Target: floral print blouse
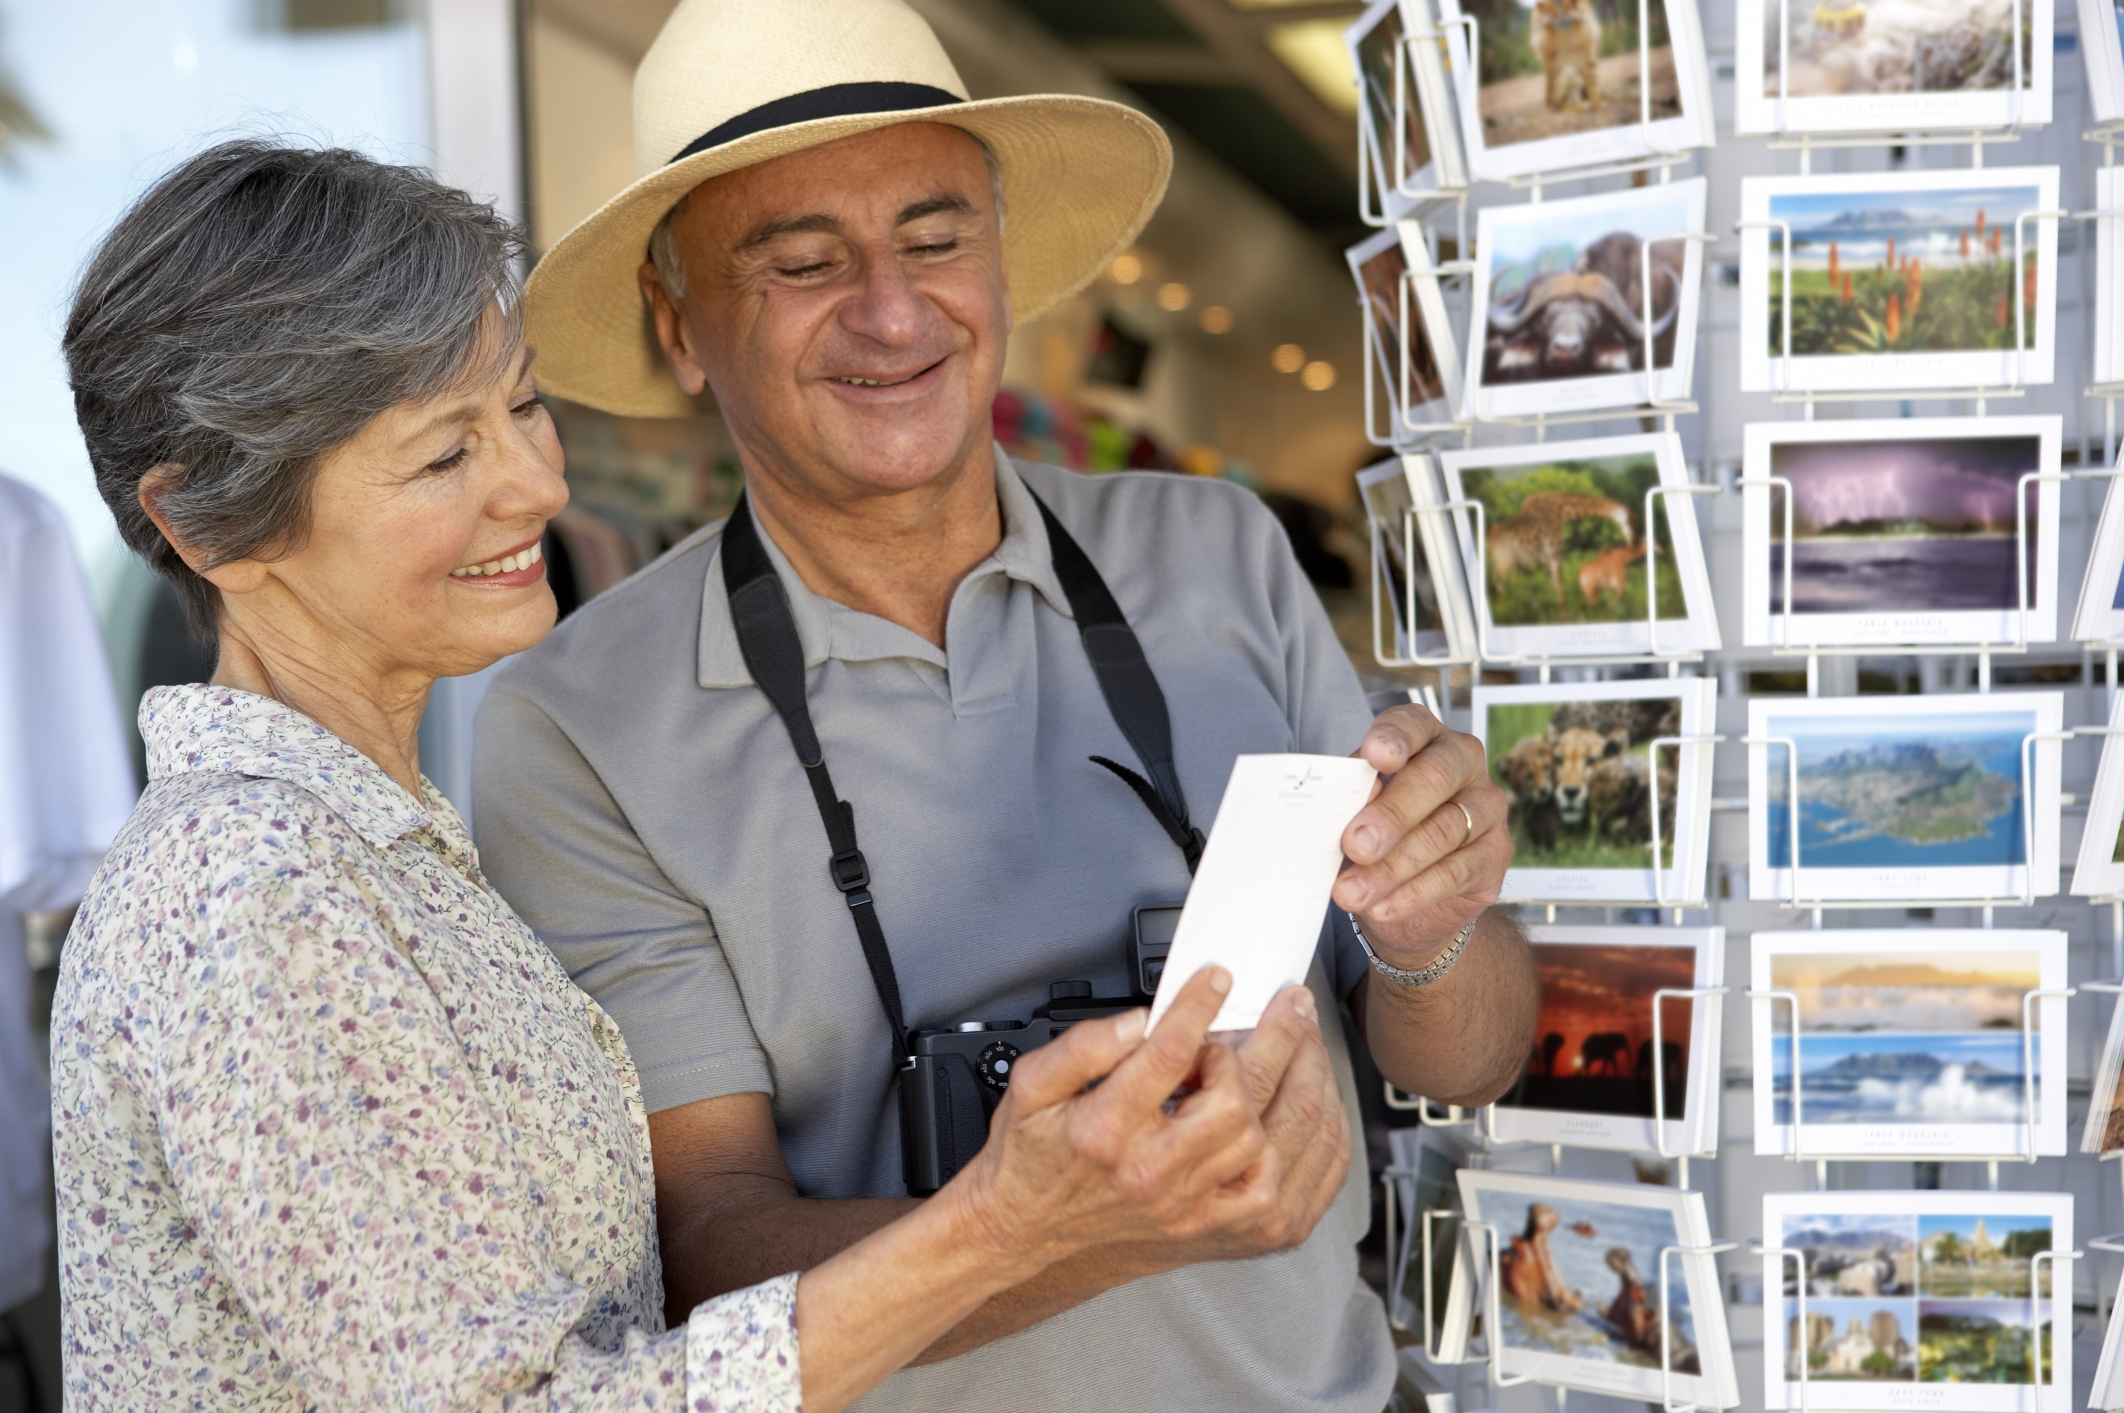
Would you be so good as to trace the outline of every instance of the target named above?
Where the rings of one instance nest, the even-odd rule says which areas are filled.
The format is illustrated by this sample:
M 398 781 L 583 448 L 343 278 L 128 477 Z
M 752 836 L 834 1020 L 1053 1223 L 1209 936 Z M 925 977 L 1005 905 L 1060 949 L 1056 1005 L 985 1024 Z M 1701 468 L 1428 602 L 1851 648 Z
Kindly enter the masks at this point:
M 665 1332 L 648 1131 L 636 1073 L 619 1030 L 485 881 L 463 821 L 429 784 L 418 801 L 362 754 L 288 706 L 232 689 L 194 685 L 150 692 L 140 712 L 151 785 L 95 878 L 66 947 L 51 1029 L 67 1407 L 74 1413 L 108 1410 L 541 1409 L 772 1413 L 800 1409 L 794 1275 L 699 1305 L 683 1330 Z

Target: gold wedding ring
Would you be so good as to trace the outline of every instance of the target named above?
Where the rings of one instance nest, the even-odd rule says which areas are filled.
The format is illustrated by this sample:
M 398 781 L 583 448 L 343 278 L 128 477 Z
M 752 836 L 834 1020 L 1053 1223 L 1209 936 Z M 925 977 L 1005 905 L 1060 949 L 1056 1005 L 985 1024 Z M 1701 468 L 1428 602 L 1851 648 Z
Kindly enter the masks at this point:
M 1465 848 L 1472 840 L 1474 829 L 1474 823 L 1472 815 L 1465 804 L 1457 799 L 1450 801 L 1460 808 L 1466 820 L 1466 832 L 1462 845 L 1458 848 Z

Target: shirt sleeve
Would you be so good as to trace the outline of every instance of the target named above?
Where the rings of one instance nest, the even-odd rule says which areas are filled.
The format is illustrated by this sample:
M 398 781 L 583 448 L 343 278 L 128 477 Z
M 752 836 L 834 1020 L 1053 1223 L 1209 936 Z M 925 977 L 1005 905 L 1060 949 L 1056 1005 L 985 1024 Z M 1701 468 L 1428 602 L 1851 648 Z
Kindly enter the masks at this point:
M 373 911 L 360 878 L 298 817 L 229 850 L 230 861 L 200 878 L 194 906 L 202 913 L 159 1026 L 149 1098 L 177 1197 L 235 1292 L 314 1407 L 432 1413 L 501 1409 L 642 1410 L 795 1413 L 800 1405 L 793 1276 L 702 1305 L 682 1331 L 629 1330 L 617 1348 L 596 1348 L 574 1332 L 596 1293 L 571 1280 L 546 1256 L 537 1171 L 516 1160 L 508 1116 L 494 1111 L 440 1004 Z
M 478 715 L 474 756 L 475 827 L 483 868 L 493 884 L 551 949 L 576 984 L 593 996 L 620 1026 L 640 1075 L 646 1107 L 652 1113 L 703 1099 L 750 1092 L 773 1094 L 772 1076 L 709 913 L 700 901 L 683 893 L 656 862 L 597 772 L 571 738 L 532 697 L 506 681 L 488 692 Z

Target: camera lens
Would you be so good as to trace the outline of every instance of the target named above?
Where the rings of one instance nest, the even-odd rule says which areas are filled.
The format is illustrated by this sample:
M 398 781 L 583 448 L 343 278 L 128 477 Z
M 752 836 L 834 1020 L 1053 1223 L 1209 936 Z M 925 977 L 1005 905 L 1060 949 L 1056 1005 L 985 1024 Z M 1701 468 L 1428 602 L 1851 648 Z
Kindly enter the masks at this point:
M 1000 1093 L 1006 1090 L 1014 1062 L 1022 1053 L 1019 1048 L 1006 1042 L 997 1041 L 980 1051 L 975 1067 L 983 1083 L 992 1090 Z

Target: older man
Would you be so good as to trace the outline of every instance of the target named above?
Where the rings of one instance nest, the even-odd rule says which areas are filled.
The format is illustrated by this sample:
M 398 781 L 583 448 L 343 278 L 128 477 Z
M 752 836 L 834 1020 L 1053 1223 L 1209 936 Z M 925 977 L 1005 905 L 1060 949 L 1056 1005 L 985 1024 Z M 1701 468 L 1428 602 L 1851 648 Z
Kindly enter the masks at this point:
M 1360 751 L 1387 779 L 1343 837 L 1349 859 L 1299 1013 L 1327 1017 L 1286 1066 L 1243 1051 L 1274 1147 L 1279 1200 L 1243 1241 L 1101 1249 L 992 1301 L 864 1403 L 879 1410 L 985 1406 L 1294 1408 L 1378 1413 L 1394 1380 L 1391 1343 L 1352 1249 L 1369 1219 L 1348 1113 L 1356 1102 L 1335 1009 L 1346 1006 L 1382 1070 L 1408 1090 L 1479 1104 L 1507 1087 L 1530 1043 L 1537 985 L 1521 938 L 1488 913 L 1511 849 L 1478 744 L 1409 706 L 1371 720 L 1355 677 L 1272 517 L 1240 488 L 1154 473 L 1093 479 L 1009 461 L 991 443 L 990 412 L 1012 323 L 1078 290 L 1133 238 L 1161 194 L 1170 156 L 1156 127 L 1121 106 L 1063 96 L 969 101 L 928 29 L 896 0 L 685 0 L 636 78 L 638 182 L 553 249 L 530 282 L 530 319 L 546 387 L 615 412 L 672 413 L 710 390 L 738 445 L 747 491 L 738 511 L 580 612 L 496 684 L 481 718 L 476 785 L 482 854 L 493 879 L 625 1030 L 650 1106 L 667 1290 L 674 1307 L 826 1258 L 906 1208 L 900 1105 L 908 1032 L 1028 1018 L 1066 980 L 1126 996 L 1131 910 L 1184 898 L 1199 837 L 1239 753 Z

